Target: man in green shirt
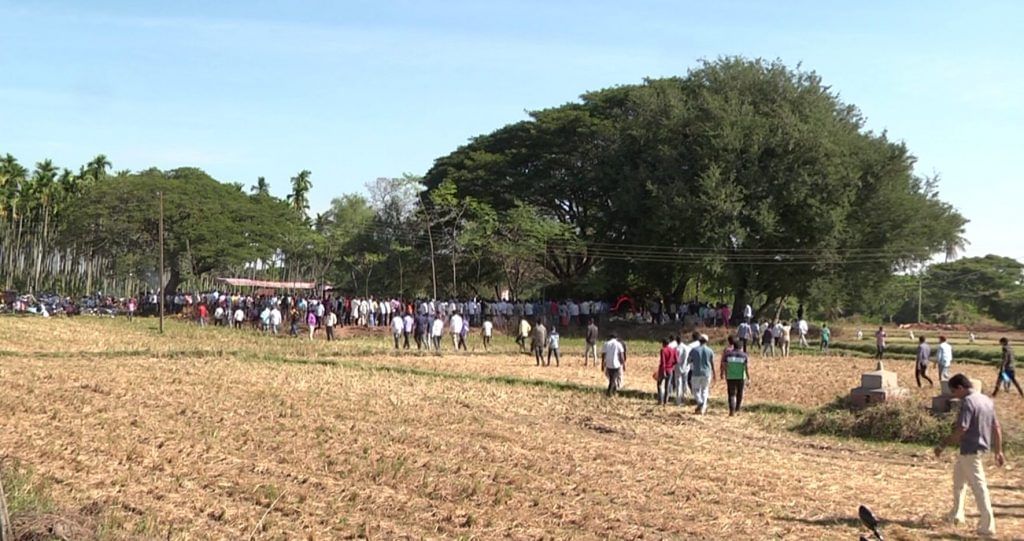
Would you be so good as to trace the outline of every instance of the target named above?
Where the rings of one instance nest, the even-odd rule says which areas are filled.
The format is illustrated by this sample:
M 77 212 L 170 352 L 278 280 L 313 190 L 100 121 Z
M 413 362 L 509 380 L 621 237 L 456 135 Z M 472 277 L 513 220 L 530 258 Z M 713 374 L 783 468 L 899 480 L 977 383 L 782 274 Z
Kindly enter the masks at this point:
M 831 334 L 827 324 L 823 324 L 821 330 L 820 349 L 823 354 L 827 354 L 829 349 L 830 341 Z
M 740 410 L 746 380 L 749 379 L 748 356 L 736 343 L 736 339 L 732 336 L 728 336 L 729 347 L 723 355 L 720 369 L 721 377 L 726 380 L 727 386 L 729 409 L 729 415 L 732 416 Z

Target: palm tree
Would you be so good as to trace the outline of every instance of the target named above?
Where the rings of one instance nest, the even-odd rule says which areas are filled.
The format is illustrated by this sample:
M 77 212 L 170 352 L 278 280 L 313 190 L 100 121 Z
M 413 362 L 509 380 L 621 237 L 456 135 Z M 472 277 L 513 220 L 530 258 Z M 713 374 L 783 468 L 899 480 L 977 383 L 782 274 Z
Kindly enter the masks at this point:
M 261 196 L 269 196 L 269 184 L 263 176 L 259 176 L 255 185 L 251 186 L 250 190 L 254 195 Z
M 311 174 L 310 170 L 303 170 L 296 176 L 291 178 L 292 191 L 287 198 L 293 208 L 305 216 L 309 206 L 308 194 L 312 185 L 310 178 Z
M 87 174 L 92 177 L 93 180 L 99 180 L 107 176 L 107 170 L 113 166 L 104 154 L 99 154 L 87 164 L 86 169 Z
M 943 246 L 943 250 L 946 264 L 956 259 L 960 254 L 964 252 L 966 248 L 970 243 L 966 238 L 959 234 L 955 237 L 944 241 Z

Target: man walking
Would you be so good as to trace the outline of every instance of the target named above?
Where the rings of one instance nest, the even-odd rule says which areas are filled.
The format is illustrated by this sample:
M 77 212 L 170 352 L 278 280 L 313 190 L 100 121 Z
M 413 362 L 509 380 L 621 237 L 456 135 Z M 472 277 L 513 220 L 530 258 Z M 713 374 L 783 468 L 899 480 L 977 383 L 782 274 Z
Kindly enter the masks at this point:
M 886 333 L 881 325 L 875 333 L 876 343 L 876 359 L 881 360 L 883 357 L 886 346 Z
M 690 384 L 697 403 L 695 412 L 703 416 L 706 412 L 710 388 L 714 376 L 714 370 L 713 366 L 714 352 L 707 346 L 708 336 L 703 334 L 699 337 L 699 345 L 690 351 L 688 358 L 690 366 L 691 378 Z
M 923 378 L 929 382 L 930 386 L 934 386 L 933 382 L 926 374 L 928 365 L 930 361 L 930 347 L 923 335 L 918 338 L 919 344 L 917 350 L 915 373 L 915 377 L 918 387 L 922 387 L 921 379 Z
M 560 337 L 558 333 L 557 328 L 553 326 L 548 336 L 548 346 L 546 366 L 550 366 L 551 358 L 554 355 L 556 367 L 560 366 L 560 358 L 559 345 Z
M 659 366 L 657 373 L 657 394 L 658 402 L 661 406 L 667 404 L 670 391 L 671 382 L 678 359 L 678 350 L 670 345 L 669 339 L 663 339 L 660 353 Z
M 998 393 L 1002 382 L 1011 383 L 1015 386 L 1023 398 L 1024 392 L 1015 377 L 1015 369 L 1014 367 L 1015 359 L 1013 351 L 1006 337 L 1002 337 L 999 342 L 1002 347 L 1002 358 L 1000 370 L 992 396 L 994 398 Z
M 806 320 L 801 318 L 798 322 L 797 326 L 799 338 L 799 346 L 805 348 L 810 347 L 807 339 L 807 335 L 809 331 L 809 326 Z
M 334 311 L 330 309 L 325 317 L 325 323 L 324 323 L 327 341 L 334 341 L 334 329 L 338 321 L 338 319 Z
M 612 333 L 608 341 L 605 343 L 602 354 L 602 364 L 609 382 L 606 395 L 610 397 L 617 392 L 619 383 L 621 376 L 625 369 L 626 361 L 626 354 L 624 346 L 617 339 L 615 333 Z
M 491 320 L 490 316 L 487 316 L 483 322 L 482 327 L 482 338 L 483 344 L 485 351 L 489 351 L 489 348 L 491 341 L 493 333 L 493 324 Z
M 729 415 L 732 416 L 739 412 L 742 403 L 745 384 L 749 377 L 749 361 L 747 353 L 736 346 L 734 338 L 730 336 L 728 340 L 732 347 L 727 350 L 723 356 L 720 369 L 721 377 L 727 382 L 727 387 L 729 410 Z
M 962 524 L 965 520 L 964 498 L 967 484 L 971 487 L 979 513 L 978 534 L 985 537 L 995 536 L 996 528 L 983 462 L 983 455 L 993 449 L 996 466 L 1001 467 L 1006 460 L 1003 453 L 1001 428 L 996 416 L 992 399 L 974 390 L 971 381 L 964 374 L 958 374 L 949 379 L 949 387 L 953 396 L 961 400 L 960 412 L 951 434 L 934 448 L 935 457 L 941 456 L 945 446 L 959 444 L 959 454 L 955 463 L 953 477 L 953 507 L 949 518 L 956 524 Z
M 747 352 L 747 346 L 752 337 L 753 330 L 748 322 L 745 320 L 739 324 L 737 332 L 737 337 L 743 352 Z
M 690 372 L 689 355 L 690 351 L 699 346 L 700 333 L 694 332 L 691 335 L 691 343 L 686 343 L 681 336 L 677 349 L 677 356 L 678 360 L 674 371 L 676 395 L 676 405 L 682 405 L 685 396 L 689 391 L 692 395 L 690 384 Z
M 544 351 L 547 341 L 547 330 L 540 319 L 538 319 L 532 331 L 531 340 L 531 350 L 535 356 L 536 366 L 540 366 L 544 364 L 543 359 Z
M 953 355 L 951 346 L 947 341 L 945 336 L 939 336 L 939 342 L 937 356 L 937 367 L 939 371 L 939 375 L 940 381 L 949 379 L 950 375 L 949 372 L 953 359 Z
M 516 340 L 520 347 L 520 353 L 526 353 L 525 345 L 527 338 L 529 338 L 531 331 L 531 327 L 528 321 L 523 317 L 520 318 L 518 333 Z
M 598 335 L 598 328 L 593 319 L 590 318 L 586 333 L 584 359 L 584 366 L 588 365 L 589 356 L 592 352 L 594 358 L 595 366 L 598 365 L 597 347 Z

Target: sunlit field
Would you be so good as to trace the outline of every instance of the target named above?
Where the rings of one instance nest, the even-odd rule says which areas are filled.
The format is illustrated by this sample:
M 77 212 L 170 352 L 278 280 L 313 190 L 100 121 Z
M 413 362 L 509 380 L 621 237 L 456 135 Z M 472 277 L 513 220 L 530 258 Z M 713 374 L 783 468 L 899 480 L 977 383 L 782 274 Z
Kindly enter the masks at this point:
M 608 400 L 602 394 L 606 382 L 598 368 L 582 366 L 582 341 L 563 337 L 561 366 L 539 367 L 507 336 L 496 337 L 493 352 L 484 352 L 479 337 L 470 335 L 471 353 L 454 353 L 449 340 L 442 355 L 393 350 L 388 333 L 344 330 L 337 342 L 273 336 L 168 321 L 164 336 L 156 332 L 156 320 L 54 319 L 0 317 L 0 404 L 6 420 L 0 438 L 4 478 L 16 525 L 37 529 L 59 525 L 76 538 L 134 539 L 453 538 L 568 539 L 857 539 L 856 506 L 866 502 L 881 516 L 889 539 L 932 539 L 971 533 L 974 517 L 960 530 L 941 521 L 950 499 L 952 451 L 937 461 L 925 446 L 799 435 L 791 429 L 809 412 L 847 393 L 876 362 L 863 356 L 819 356 L 811 349 L 787 359 L 754 357 L 745 413 L 730 419 L 723 403 L 725 384 L 717 382 L 708 416 L 696 417 L 690 407 L 658 406 L 653 398 L 657 343 L 631 338 L 624 394 Z M 988 470 L 1000 535 L 1008 538 L 1024 538 L 1024 492 L 1019 458 L 1009 453 L 1009 468 Z M 1008 437 L 1020 429 L 1024 402 L 1015 392 L 996 399 Z M 915 385 L 910 360 L 886 361 L 922 407 L 937 390 Z M 953 367 L 991 384 L 997 375 L 994 366 L 974 362 Z

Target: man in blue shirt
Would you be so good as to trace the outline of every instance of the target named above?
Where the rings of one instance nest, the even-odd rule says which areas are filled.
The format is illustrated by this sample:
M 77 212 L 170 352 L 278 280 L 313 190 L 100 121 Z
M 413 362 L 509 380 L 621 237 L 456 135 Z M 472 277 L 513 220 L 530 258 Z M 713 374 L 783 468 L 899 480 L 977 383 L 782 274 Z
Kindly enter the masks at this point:
M 708 337 L 702 333 L 699 339 L 699 345 L 691 350 L 688 356 L 691 375 L 691 389 L 697 403 L 695 412 L 703 415 L 706 411 L 710 388 L 714 375 L 713 363 L 714 353 L 707 345 Z

